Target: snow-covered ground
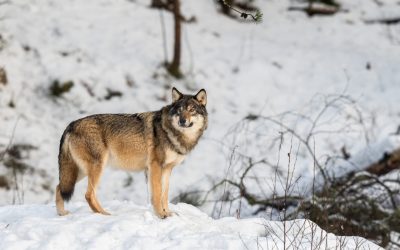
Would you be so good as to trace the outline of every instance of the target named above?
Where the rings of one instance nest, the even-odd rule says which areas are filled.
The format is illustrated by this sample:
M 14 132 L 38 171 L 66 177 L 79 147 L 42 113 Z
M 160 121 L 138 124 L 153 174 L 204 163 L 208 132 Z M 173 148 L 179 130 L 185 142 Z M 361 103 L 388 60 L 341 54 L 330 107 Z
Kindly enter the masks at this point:
M 114 201 L 105 203 L 105 208 L 114 213 L 110 216 L 106 216 L 92 213 L 84 203 L 75 203 L 71 208 L 73 214 L 62 217 L 57 216 L 52 205 L 25 205 L 0 207 L 0 249 L 61 249 L 147 249 L 151 250 L 162 249 L 302 249 L 379 249 L 379 247 L 359 237 L 338 237 L 332 234 L 328 234 L 311 222 L 306 220 L 299 220 L 286 222 L 286 227 L 280 222 L 273 222 L 258 218 L 244 219 L 240 220 L 230 217 L 215 220 L 191 205 L 181 203 L 172 206 L 172 210 L 178 214 L 165 220 L 161 220 L 153 214 L 149 207 L 136 205 L 131 202 L 124 202 Z
M 260 24 L 241 23 L 218 14 L 212 1 L 184 0 L 182 4 L 183 15 L 196 17 L 197 22 L 183 25 L 183 53 L 182 66 L 186 79 L 176 80 L 166 76 L 161 64 L 164 57 L 159 11 L 148 8 L 150 1 L 106 0 L 10 0 L 0 5 L 0 65 L 7 73 L 8 85 L 0 85 L 0 150 L 4 150 L 12 139 L 12 143 L 34 145 L 35 149 L 23 153 L 21 161 L 30 166 L 24 175 L 17 175 L 18 191 L 12 180 L 9 189 L 0 188 L 0 205 L 42 203 L 51 204 L 46 206 L 16 207 L 16 211 L 25 208 L 30 212 L 23 215 L 27 219 L 40 209 L 45 222 L 57 226 L 59 221 L 83 223 L 85 217 L 56 218 L 52 212 L 53 196 L 58 177 L 57 157 L 59 140 L 66 125 L 72 120 L 95 113 L 133 113 L 158 109 L 169 102 L 171 86 L 175 86 L 183 92 L 194 93 L 201 88 L 206 88 L 208 95 L 209 128 L 198 146 L 172 174 L 170 196 L 174 197 L 181 191 L 208 190 L 214 180 L 239 174 L 243 164 L 240 154 L 251 156 L 255 160 L 263 159 L 284 169 L 288 166 L 287 154 L 291 149 L 297 160 L 291 162 L 297 184 L 293 192 L 304 193 L 309 189 L 313 174 L 313 160 L 306 148 L 298 140 L 287 135 L 279 146 L 282 126 L 259 119 L 249 124 L 239 122 L 249 114 L 271 117 L 294 129 L 301 137 L 306 137 L 312 127 L 316 132 L 309 141 L 315 146 L 317 159 L 324 161 L 328 155 L 340 155 L 342 146 L 361 164 L 366 162 L 356 157 L 381 143 L 390 142 L 390 149 L 399 146 L 398 135 L 393 135 L 400 124 L 399 96 L 400 92 L 400 25 L 365 25 L 364 20 L 393 16 L 400 11 L 400 5 L 394 1 L 367 1 L 363 0 L 341 1 L 346 11 L 331 17 L 307 17 L 304 13 L 286 11 L 293 1 L 285 0 L 260 0 L 255 2 L 264 13 L 264 22 Z M 106 169 L 98 190 L 99 199 L 118 211 L 127 211 L 114 200 L 130 200 L 129 207 L 140 213 L 122 214 L 144 221 L 148 202 L 148 193 L 143 175 Z M 273 186 L 275 169 L 270 166 L 261 166 L 252 173 L 262 182 L 254 184 L 267 196 L 274 190 L 283 193 L 282 185 Z M 49 96 L 49 87 L 55 79 L 61 82 L 74 81 L 71 91 L 59 98 Z M 77 185 L 72 205 L 79 211 L 87 211 L 82 203 L 87 182 L 83 181 Z M 172 16 L 164 12 L 168 52 L 172 52 Z M 339 95 L 346 96 L 320 116 L 320 112 L 324 105 Z M 0 163 L 0 175 L 14 180 L 13 172 Z M 106 100 L 107 89 L 122 91 L 122 96 Z M 100 231 L 106 228 L 98 215 L 87 215 L 96 222 Z M 224 209 L 222 216 L 234 216 L 236 209 Z M 251 215 L 253 210 L 243 205 L 242 216 Z M 213 205 L 206 205 L 201 208 L 210 215 Z M 342 174 L 351 165 L 339 163 Z M 184 205 L 177 205 L 176 210 L 185 209 Z M 115 217 L 106 218 L 113 225 Z M 319 117 L 316 127 L 311 121 Z M 199 212 L 191 208 L 187 214 Z M 216 229 L 222 223 L 215 221 Z M 179 221 L 179 216 L 169 221 Z

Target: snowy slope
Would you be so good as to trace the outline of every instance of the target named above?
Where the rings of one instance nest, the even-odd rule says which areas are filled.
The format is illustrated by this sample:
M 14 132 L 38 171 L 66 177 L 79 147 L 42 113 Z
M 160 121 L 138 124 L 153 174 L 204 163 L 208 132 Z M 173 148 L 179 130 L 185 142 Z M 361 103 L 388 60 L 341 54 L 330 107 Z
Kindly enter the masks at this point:
M 4 150 L 12 138 L 13 143 L 26 143 L 38 148 L 27 153 L 23 161 L 35 170 L 18 177 L 19 191 L 15 191 L 13 182 L 10 190 L 0 188 L 0 204 L 25 203 L 53 203 L 54 197 L 53 191 L 58 179 L 57 159 L 59 138 L 67 124 L 72 120 L 95 113 L 132 113 L 158 109 L 170 101 L 170 86 L 175 86 L 183 92 L 192 93 L 203 87 L 208 91 L 209 128 L 197 147 L 182 164 L 173 171 L 171 183 L 171 197 L 176 196 L 181 191 L 210 189 L 211 181 L 237 174 L 242 166 L 241 159 L 235 158 L 234 166 L 229 166 L 232 149 L 258 159 L 262 157 L 284 169 L 287 165 L 286 155 L 292 146 L 290 137 L 285 139 L 280 152 L 278 144 L 273 144 L 283 128 L 261 123 L 230 133 L 238 122 L 250 113 L 276 117 L 303 135 L 311 128 L 310 120 L 278 115 L 288 111 L 315 118 L 329 95 L 342 94 L 350 96 L 356 104 L 341 104 L 339 111 L 331 110 L 321 119 L 320 131 L 340 131 L 314 136 L 318 159 L 334 154 L 340 154 L 340 148 L 344 146 L 352 154 L 365 151 L 370 144 L 375 145 L 395 132 L 400 122 L 398 98 L 400 91 L 400 73 L 399 26 L 366 25 L 362 20 L 392 16 L 400 7 L 389 0 L 383 2 L 387 4 L 379 7 L 372 1 L 358 0 L 342 2 L 348 11 L 329 18 L 317 17 L 311 19 L 302 13 L 286 11 L 293 1 L 267 0 L 257 2 L 264 13 L 264 23 L 256 25 L 238 22 L 218 14 L 211 1 L 184 0 L 182 8 L 185 14 L 196 16 L 198 23 L 184 24 L 183 53 L 183 70 L 187 77 L 183 80 L 169 79 L 160 65 L 164 61 L 159 11 L 148 8 L 149 1 L 99 0 L 21 0 L 8 2 L 0 6 L 0 33 L 2 37 L 0 53 L 0 66 L 5 68 L 9 81 L 6 86 L 0 86 L 0 150 Z M 142 174 L 129 174 L 122 171 L 106 170 L 98 191 L 99 200 L 130 200 L 139 205 L 147 205 L 146 185 Z M 301 146 L 297 153 L 295 174 L 299 181 L 295 191 L 301 194 L 308 188 L 313 176 L 312 159 Z M 272 194 L 273 168 L 268 166 L 257 170 L 252 174 L 260 178 L 264 194 L 268 196 Z M 49 87 L 54 80 L 75 82 L 74 87 L 60 99 L 49 97 Z M 169 54 L 172 47 L 172 17 L 164 12 Z M 73 201 L 83 201 L 87 182 L 83 181 L 77 186 Z M 123 92 L 123 97 L 104 100 L 108 88 Z M 12 176 L 12 172 L 1 164 L 0 175 Z M 363 124 L 357 123 L 356 110 L 363 114 Z M 235 209 L 226 209 L 222 214 L 233 216 Z M 252 210 L 243 208 L 242 215 L 251 215 Z M 300 143 L 293 139 L 293 149 Z M 399 146 L 394 139 L 391 148 Z M 211 208 L 206 205 L 203 210 L 210 212 Z M 282 193 L 282 188 L 277 186 L 278 193 Z M 11 100 L 16 107 L 9 106 Z M 130 78 L 134 84 L 128 84 Z
M 337 152 L 344 145 L 351 154 L 360 151 L 367 146 L 363 133 L 367 132 L 371 142 L 378 142 L 394 131 L 400 122 L 398 111 L 398 94 L 400 90 L 400 51 L 396 42 L 396 26 L 364 25 L 364 19 L 388 16 L 398 5 L 375 6 L 372 1 L 362 5 L 343 3 L 350 12 L 337 14 L 334 18 L 309 18 L 301 13 L 287 11 L 290 1 L 260 1 L 259 5 L 264 12 L 265 20 L 262 24 L 239 23 L 218 14 L 213 4 L 202 1 L 184 1 L 182 7 L 187 16 L 196 15 L 198 23 L 184 25 L 183 70 L 188 77 L 181 81 L 163 77 L 164 71 L 159 67 L 164 58 L 159 12 L 148 8 L 148 1 L 63 1 L 41 0 L 37 1 L 11 1 L 1 6 L 0 15 L 4 18 L 0 24 L 3 45 L 0 54 L 0 66 L 5 68 L 9 81 L 8 86 L 0 86 L 0 146 L 4 149 L 9 142 L 15 126 L 14 142 L 31 144 L 39 148 L 30 152 L 28 163 L 36 169 L 46 173 L 45 177 L 39 174 L 33 178 L 24 178 L 24 200 L 19 202 L 50 202 L 57 177 L 57 153 L 59 139 L 65 126 L 72 120 L 95 113 L 132 113 L 158 109 L 170 100 L 170 86 L 174 85 L 184 92 L 193 92 L 200 88 L 208 89 L 209 128 L 200 144 L 182 165 L 172 175 L 172 194 L 180 190 L 209 188 L 209 179 L 222 178 L 228 168 L 228 158 L 234 146 L 240 152 L 252 152 L 254 157 L 267 156 L 270 162 L 279 162 L 278 145 L 272 147 L 267 144 L 279 135 L 280 128 L 262 128 L 257 132 L 268 135 L 263 138 L 252 132 L 243 135 L 244 140 L 234 140 L 228 130 L 247 114 L 275 115 L 285 111 L 292 111 L 315 117 L 327 94 L 347 94 L 353 98 L 364 115 L 364 125 L 354 126 L 338 134 L 315 137 L 318 157 Z M 98 194 L 106 199 L 132 199 L 139 203 L 145 200 L 143 195 L 135 190 L 143 190 L 145 185 L 142 175 L 134 175 L 134 183 L 126 188 L 123 184 L 129 177 L 125 172 L 109 171 L 104 177 Z M 310 158 L 301 148 L 296 169 L 302 186 L 308 185 L 312 172 Z M 49 98 L 48 91 L 53 80 L 63 82 L 72 80 L 76 85 L 60 99 Z M 348 113 L 343 112 L 326 123 L 322 130 L 335 130 L 347 122 Z M 164 14 L 166 24 L 168 51 L 172 46 L 172 20 L 170 14 Z M 307 121 L 296 118 L 285 122 L 290 126 L 297 126 L 304 132 L 310 127 Z M 15 200 L 12 192 L 1 189 L 0 204 L 8 204 Z M 104 100 L 108 88 L 123 92 L 123 97 Z M 268 169 L 262 169 L 267 181 L 271 181 L 272 172 Z M 77 194 L 83 194 L 86 185 L 80 184 Z M 290 144 L 284 143 L 282 152 L 288 152 Z M 83 195 L 76 195 L 73 199 L 84 200 Z M 282 166 L 287 166 L 284 156 L 280 161 Z M 127 79 L 132 79 L 134 86 L 128 86 Z M 42 184 L 51 188 L 43 191 Z M 11 100 L 16 107 L 8 107 Z M 2 168 L 0 175 L 8 172 Z
M 165 220 L 158 219 L 148 207 L 138 206 L 130 202 L 113 201 L 105 203 L 105 208 L 113 212 L 112 216 L 104 216 L 90 212 L 87 205 L 83 203 L 75 203 L 70 207 L 73 214 L 63 217 L 56 216 L 54 205 L 33 205 L 5 206 L 0 208 L 0 249 L 8 250 L 15 249 L 60 249 L 149 249 L 153 250 L 160 249 L 282 249 L 310 249 L 312 247 L 322 249 L 380 249 L 376 245 L 361 238 L 355 237 L 337 237 L 332 234 L 327 234 L 310 221 L 300 220 L 287 222 L 285 230 L 282 222 L 272 222 L 259 218 L 245 219 L 225 218 L 214 220 L 193 206 L 181 203 L 171 207 L 178 214 Z M 283 232 L 287 234 L 286 239 Z

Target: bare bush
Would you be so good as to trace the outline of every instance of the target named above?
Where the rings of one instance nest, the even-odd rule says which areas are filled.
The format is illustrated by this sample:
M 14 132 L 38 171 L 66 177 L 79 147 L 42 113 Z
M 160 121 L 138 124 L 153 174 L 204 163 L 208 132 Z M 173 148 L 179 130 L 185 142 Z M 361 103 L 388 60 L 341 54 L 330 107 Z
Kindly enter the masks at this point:
M 35 179 L 36 186 L 35 190 L 44 190 L 51 193 L 50 182 L 50 178 L 44 170 L 37 169 L 27 163 L 30 156 L 31 151 L 37 150 L 37 147 L 29 144 L 19 143 L 14 143 L 14 136 L 18 122 L 17 120 L 8 144 L 4 146 L 0 145 L 0 167 L 4 167 L 3 175 L 0 176 L 0 188 L 3 188 L 12 192 L 12 197 L 11 204 L 23 204 L 24 202 L 26 189 L 25 188 L 25 176 L 38 177 L 43 181 L 38 182 L 38 178 L 30 178 L 30 183 Z
M 374 117 L 368 117 L 351 97 L 346 95 L 331 95 L 327 96 L 319 96 L 311 101 L 310 106 L 306 113 L 287 112 L 274 116 L 264 116 L 260 114 L 250 114 L 233 127 L 226 136 L 229 145 L 236 145 L 234 148 L 227 146 L 234 161 L 229 160 L 228 172 L 222 180 L 215 181 L 212 187 L 205 195 L 204 202 L 215 202 L 213 216 L 219 217 L 222 210 L 227 213 L 243 211 L 242 206 L 246 206 L 254 214 L 261 214 L 272 219 L 283 220 L 283 231 L 287 232 L 291 227 L 284 221 L 299 218 L 309 218 L 325 230 L 340 235 L 358 235 L 372 240 L 382 246 L 397 245 L 397 240 L 390 236 L 395 232 L 398 233 L 398 224 L 399 178 L 392 175 L 400 168 L 400 150 L 385 152 L 380 160 L 367 165 L 355 166 L 351 154 L 351 143 L 362 138 L 365 145 L 369 144 L 373 135 Z M 283 239 L 285 248 L 294 244 Z M 344 162 L 348 165 L 342 169 L 338 165 Z M 282 157 L 284 153 L 288 157 Z M 271 152 L 276 155 L 272 157 Z

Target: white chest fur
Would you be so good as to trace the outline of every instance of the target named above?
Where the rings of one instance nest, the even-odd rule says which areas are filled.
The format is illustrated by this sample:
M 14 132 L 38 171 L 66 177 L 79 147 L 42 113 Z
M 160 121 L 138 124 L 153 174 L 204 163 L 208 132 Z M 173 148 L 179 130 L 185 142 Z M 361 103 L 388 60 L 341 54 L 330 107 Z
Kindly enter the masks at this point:
M 184 160 L 185 156 L 177 153 L 178 152 L 172 151 L 174 150 L 167 149 L 165 153 L 165 160 L 164 165 L 173 164 L 174 166 L 179 164 Z

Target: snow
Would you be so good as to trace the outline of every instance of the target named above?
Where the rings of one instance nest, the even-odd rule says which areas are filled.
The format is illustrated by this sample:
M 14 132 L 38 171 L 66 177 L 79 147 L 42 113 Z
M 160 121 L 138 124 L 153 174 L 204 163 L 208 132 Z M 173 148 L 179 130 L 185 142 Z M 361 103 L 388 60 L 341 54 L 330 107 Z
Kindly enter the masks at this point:
M 363 170 L 367 167 L 377 162 L 382 159 L 385 153 L 389 153 L 394 151 L 398 149 L 400 144 L 400 136 L 391 135 L 379 142 L 369 144 L 369 145 L 359 152 L 355 153 L 349 160 L 339 159 L 334 161 L 331 165 L 327 167 L 327 174 L 332 177 L 340 177 L 348 173 Z
M 260 24 L 239 23 L 216 13 L 214 4 L 198 1 L 185 1 L 182 7 L 187 16 L 196 15 L 198 23 L 184 24 L 182 66 L 187 78 L 180 81 L 166 77 L 160 65 L 164 59 L 159 11 L 148 8 L 148 1 L 61 1 L 44 0 L 11 2 L 1 6 L 0 15 L 5 18 L 0 24 L 5 45 L 0 54 L 0 65 L 6 69 L 10 84 L 0 89 L 1 121 L 0 128 L 0 143 L 4 149 L 12 136 L 15 126 L 14 142 L 37 145 L 38 149 L 30 152 L 29 165 L 46 172 L 48 177 L 24 178 L 25 195 L 24 202 L 51 202 L 54 196 L 47 190 L 42 190 L 37 186 L 45 183 L 52 188 L 56 185 L 58 144 L 63 130 L 70 121 L 95 113 L 133 113 L 158 109 L 170 101 L 170 86 L 175 86 L 183 92 L 194 93 L 202 87 L 208 92 L 209 127 L 203 139 L 192 153 L 172 175 L 172 194 L 189 189 L 208 190 L 211 180 L 223 177 L 228 167 L 228 159 L 233 148 L 255 157 L 268 156 L 270 162 L 280 162 L 282 167 L 287 167 L 286 159 L 278 154 L 278 146 L 268 144 L 278 136 L 282 128 L 263 125 L 261 129 L 243 130 L 244 141 L 228 132 L 248 113 L 276 116 L 288 111 L 315 117 L 326 96 L 337 94 L 348 95 L 355 100 L 357 108 L 363 113 L 363 125 L 347 120 L 357 111 L 348 104 L 334 114 L 328 113 L 321 129 L 328 131 L 352 125 L 340 134 L 315 136 L 318 158 L 339 151 L 343 144 L 350 153 L 361 151 L 369 144 L 383 140 L 397 129 L 400 119 L 398 112 L 398 94 L 400 90 L 399 50 L 395 41 L 388 38 L 389 33 L 395 34 L 398 27 L 384 27 L 377 25 L 365 25 L 361 19 L 378 16 L 388 10 L 400 7 L 390 5 L 377 7 L 372 3 L 355 5 L 346 2 L 344 7 L 352 11 L 338 14 L 333 18 L 317 17 L 310 19 L 302 13 L 286 11 L 289 1 L 261 1 L 260 6 L 264 13 L 265 21 Z M 142 175 L 134 176 L 134 184 L 126 189 L 122 184 L 129 175 L 120 171 L 106 171 L 98 193 L 106 199 L 131 199 L 145 205 L 144 196 L 134 190 L 143 190 L 144 181 Z M 310 155 L 301 147 L 295 172 L 300 178 L 300 189 L 308 185 L 313 172 Z M 49 98 L 49 86 L 54 80 L 75 82 L 72 90 L 59 99 Z M 299 128 L 299 133 L 304 134 L 310 125 L 306 119 L 290 118 L 283 119 L 286 125 Z M 172 19 L 170 14 L 164 13 L 167 35 L 167 48 L 171 53 L 172 41 Z M 0 204 L 9 204 L 13 199 L 13 193 L 1 190 Z M 123 97 L 104 100 L 108 88 L 123 92 Z M 286 138 L 282 152 L 288 152 L 290 139 Z M 263 176 L 274 176 L 269 169 L 261 169 Z M 85 185 L 79 185 L 76 194 L 84 194 Z M 83 195 L 74 195 L 75 201 L 84 200 Z M 8 106 L 10 101 L 15 102 L 15 109 Z M 365 131 L 371 141 L 363 140 Z M 127 78 L 133 81 L 133 86 L 128 86 Z M 367 62 L 372 66 L 370 70 L 365 69 Z
M 287 221 L 285 230 L 282 222 L 273 222 L 260 218 L 238 219 L 230 217 L 215 220 L 191 205 L 180 203 L 171 207 L 177 215 L 164 220 L 158 219 L 148 206 L 138 206 L 131 202 L 112 201 L 105 203 L 105 208 L 113 214 L 108 216 L 91 213 L 86 203 L 74 203 L 69 207 L 73 214 L 62 217 L 56 216 L 54 205 L 30 205 L 4 206 L 0 208 L 0 248 L 5 250 L 10 249 L 133 249 L 277 249 L 283 249 L 285 240 L 287 249 L 308 249 L 319 244 L 322 249 L 334 249 L 340 246 L 347 249 L 379 249 L 379 247 L 359 237 L 338 237 L 332 234 L 326 234 L 318 226 L 306 220 Z M 287 237 L 283 237 L 286 231 Z
M 18 0 L 0 4 L 0 64 L 6 71 L 9 82 L 6 86 L 0 85 L 0 152 L 10 143 L 34 145 L 37 149 L 25 153 L 22 161 L 30 166 L 32 171 L 17 175 L 18 190 L 13 181 L 9 190 L 0 187 L 0 203 L 3 217 L 6 210 L 19 211 L 22 220 L 10 215 L 17 224 L 26 220 L 28 224 L 6 229 L 25 232 L 20 236 L 28 239 L 29 217 L 45 219 L 46 224 L 42 231 L 53 224 L 53 232 L 62 226 L 57 221 L 71 223 L 65 230 L 74 230 L 74 219 L 84 226 L 87 219 L 92 217 L 99 229 L 89 232 L 103 234 L 110 228 L 101 223 L 107 220 L 116 227 L 116 216 L 107 218 L 89 213 L 84 202 L 86 180 L 78 183 L 70 206 L 78 213 L 64 218 L 54 216 L 54 190 L 58 180 L 57 160 L 59 139 L 67 124 L 73 120 L 95 113 L 131 113 L 155 110 L 169 103 L 171 86 L 175 86 L 183 93 L 195 93 L 204 87 L 208 95 L 209 127 L 199 144 L 183 163 L 174 170 L 171 177 L 170 198 L 176 197 L 182 191 L 207 191 L 214 182 L 226 177 L 238 177 L 247 161 L 241 155 L 251 156 L 254 161 L 266 159 L 271 165 L 258 165 L 250 174 L 261 182 L 246 182 L 254 192 L 270 197 L 274 191 L 280 196 L 285 189 L 274 177 L 276 167 L 285 173 L 288 166 L 292 169 L 296 183 L 291 194 L 303 195 L 310 188 L 314 175 L 313 159 L 307 149 L 298 139 L 287 133 L 279 140 L 284 127 L 259 119 L 245 124 L 242 119 L 250 114 L 273 118 L 291 128 L 303 138 L 307 137 L 315 119 L 327 101 L 339 95 L 350 97 L 346 101 L 342 100 L 322 115 L 315 128 L 318 133 L 310 137 L 310 145 L 315 145 L 316 159 L 324 163 L 329 156 L 341 156 L 340 150 L 343 146 L 351 155 L 350 161 L 339 160 L 326 164 L 331 175 L 341 175 L 379 159 L 382 153 L 400 146 L 399 135 L 394 135 L 400 123 L 399 103 L 400 83 L 400 26 L 368 25 L 363 21 L 392 16 L 400 11 L 400 5 L 391 0 L 381 0 L 383 6 L 377 6 L 376 1 L 355 0 L 341 1 L 346 11 L 331 17 L 307 17 L 304 13 L 286 11 L 292 0 L 256 0 L 264 15 L 264 22 L 260 24 L 242 23 L 218 14 L 212 1 L 182 0 L 183 14 L 196 17 L 198 22 L 183 25 L 182 69 L 187 78 L 179 80 L 168 77 L 161 65 L 164 57 L 159 11 L 148 8 L 149 0 L 69 0 Z M 148 193 L 144 175 L 106 169 L 97 192 L 100 201 L 123 217 L 132 211 L 133 221 L 139 220 L 139 216 L 153 218 L 155 231 L 161 222 L 186 231 L 180 219 L 186 214 L 200 214 L 193 208 L 186 210 L 182 203 L 174 207 L 184 215 L 163 221 L 156 220 L 148 207 Z M 54 80 L 61 82 L 74 81 L 74 87 L 60 98 L 49 96 L 49 87 Z M 238 226 L 225 236 L 234 238 L 232 247 L 227 239 L 218 243 L 213 230 L 209 238 L 215 239 L 215 248 L 243 248 L 243 242 L 237 239 Z M 166 44 L 171 59 L 173 19 L 169 13 L 164 13 L 167 37 Z M 206 228 L 205 221 L 222 230 L 227 230 L 228 225 L 210 218 L 198 223 Z M 242 202 L 240 207 L 243 217 L 252 217 L 253 208 Z M 235 216 L 236 203 L 221 210 L 221 216 Z M 107 89 L 122 91 L 123 96 L 105 100 Z M 12 171 L 0 162 L 0 174 L 14 180 Z M 214 203 L 207 203 L 200 208 L 212 217 L 220 217 L 213 214 Z M 250 237 L 244 241 L 252 247 L 258 233 L 250 229 Z M 74 243 L 80 235 L 71 234 L 66 242 Z M 48 204 L 9 207 L 10 204 L 38 204 Z M 208 243 L 203 234 L 204 243 L 193 240 L 193 246 Z M 124 203 L 128 208 L 110 200 L 133 201 Z M 292 152 L 293 160 L 289 165 L 287 152 Z M 114 242 L 104 235 L 105 244 Z M 222 195 L 217 192 L 212 198 L 219 199 Z M 6 235 L 12 241 L 19 236 Z M 82 211 L 87 218 L 78 216 Z M 55 237 L 65 237 L 56 233 Z M 126 239 L 127 244 L 135 244 Z M 38 245 L 47 243 L 36 241 Z M 8 105 L 12 101 L 15 107 Z

